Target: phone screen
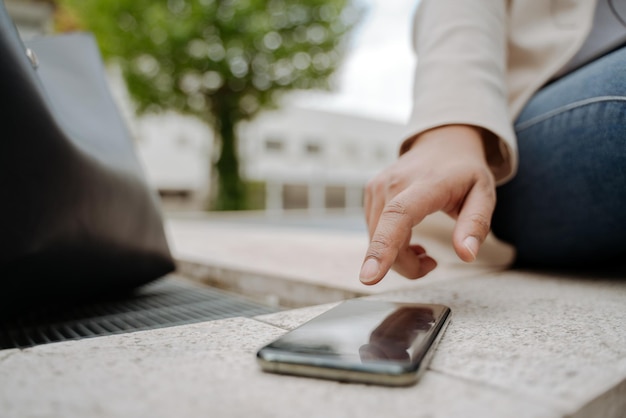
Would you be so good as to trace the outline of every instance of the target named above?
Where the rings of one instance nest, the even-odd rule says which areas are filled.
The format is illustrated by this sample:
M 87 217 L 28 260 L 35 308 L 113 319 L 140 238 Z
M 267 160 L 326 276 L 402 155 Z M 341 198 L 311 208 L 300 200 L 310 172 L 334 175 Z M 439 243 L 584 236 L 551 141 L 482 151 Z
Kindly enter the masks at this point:
M 272 372 L 295 374 L 344 380 L 388 384 L 408 384 L 415 381 L 419 372 L 427 365 L 429 357 L 450 316 L 450 309 L 444 305 L 426 304 L 411 304 L 382 301 L 351 300 L 341 304 L 281 337 L 259 351 L 258 358 L 264 370 Z

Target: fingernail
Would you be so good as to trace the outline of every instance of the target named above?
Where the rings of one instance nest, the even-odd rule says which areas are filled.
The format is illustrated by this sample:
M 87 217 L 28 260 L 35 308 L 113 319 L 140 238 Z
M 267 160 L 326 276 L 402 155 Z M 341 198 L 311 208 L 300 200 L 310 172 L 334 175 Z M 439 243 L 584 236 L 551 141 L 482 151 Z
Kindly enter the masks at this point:
M 380 266 L 377 260 L 373 258 L 368 258 L 365 262 L 362 267 L 360 273 L 360 280 L 364 283 L 368 283 L 376 279 L 380 270 Z
M 463 242 L 463 244 L 468 251 L 469 251 L 472 257 L 472 262 L 476 259 L 480 244 L 476 237 L 472 236 L 467 236 Z

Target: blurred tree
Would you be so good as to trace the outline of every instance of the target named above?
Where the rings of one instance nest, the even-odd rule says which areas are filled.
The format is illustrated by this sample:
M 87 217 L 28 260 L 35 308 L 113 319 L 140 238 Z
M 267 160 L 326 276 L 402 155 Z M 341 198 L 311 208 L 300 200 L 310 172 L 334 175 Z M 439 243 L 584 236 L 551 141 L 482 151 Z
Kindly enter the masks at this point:
M 360 12 L 347 0 L 58 0 L 61 26 L 72 28 L 77 23 L 96 35 L 105 59 L 114 59 L 121 67 L 130 93 L 136 102 L 138 112 L 156 112 L 169 109 L 201 117 L 212 126 L 219 141 L 219 156 L 215 164 L 218 176 L 218 195 L 213 209 L 221 210 L 245 209 L 245 191 L 239 172 L 236 138 L 236 123 L 253 117 L 261 110 L 275 107 L 280 93 L 296 89 L 329 89 L 330 77 L 338 66 L 344 50 L 345 36 L 356 22 Z

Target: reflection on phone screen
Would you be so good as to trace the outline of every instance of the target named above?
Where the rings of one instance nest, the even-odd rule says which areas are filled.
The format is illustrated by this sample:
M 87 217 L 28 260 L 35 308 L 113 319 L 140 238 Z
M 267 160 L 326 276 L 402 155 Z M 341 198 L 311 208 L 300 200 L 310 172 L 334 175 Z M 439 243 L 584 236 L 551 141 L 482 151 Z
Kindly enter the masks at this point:
M 298 354 L 315 354 L 323 357 L 336 358 L 346 361 L 365 363 L 390 361 L 410 363 L 420 352 L 424 346 L 424 340 L 428 338 L 436 321 L 443 313 L 445 307 L 438 305 L 413 306 L 381 301 L 367 301 L 368 310 L 364 311 L 360 301 L 348 301 L 287 334 L 270 345 L 271 348 L 285 350 Z
M 359 350 L 361 362 L 390 360 L 411 362 L 411 356 L 415 354 L 415 348 L 419 347 L 425 337 L 435 322 L 434 314 L 432 309 L 423 307 L 399 307 L 388 316 L 371 332 L 368 343 L 361 346 Z

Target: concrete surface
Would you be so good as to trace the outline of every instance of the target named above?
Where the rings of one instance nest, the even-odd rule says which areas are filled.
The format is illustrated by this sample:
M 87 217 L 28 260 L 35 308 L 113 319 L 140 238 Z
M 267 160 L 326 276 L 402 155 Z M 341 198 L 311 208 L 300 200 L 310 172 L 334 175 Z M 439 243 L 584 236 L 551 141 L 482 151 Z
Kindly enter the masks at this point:
M 373 287 L 363 286 L 357 278 L 368 242 L 363 215 L 359 212 L 348 216 L 340 212 L 320 218 L 299 213 L 277 220 L 260 214 L 256 216 L 231 214 L 217 214 L 170 218 L 167 223 L 168 236 L 181 274 L 207 284 L 223 288 L 281 306 L 300 307 L 397 290 L 418 288 L 425 282 L 438 282 L 451 278 L 470 277 L 504 269 L 513 259 L 513 250 L 490 236 L 483 246 L 476 262 L 468 265 L 459 260 L 451 249 L 452 221 L 444 215 L 433 215 L 415 230 L 415 240 L 424 246 L 438 261 L 438 267 L 424 279 L 411 282 L 392 272 L 380 283 Z
M 0 356 L 0 409 L 3 417 L 193 417 L 200 416 L 223 417 L 380 417 L 623 417 L 626 410 L 626 281 L 545 277 L 505 272 L 477 278 L 464 278 L 434 283 L 416 290 L 373 296 L 390 300 L 445 303 L 452 307 L 454 317 L 427 372 L 417 385 L 407 388 L 390 388 L 263 374 L 255 362 L 255 352 L 259 347 L 335 304 L 330 304 L 261 316 L 254 319 L 237 318 L 178 327 L 45 345 Z
M 457 264 L 447 249 L 442 229 L 418 230 L 418 237 L 440 261 L 437 275 L 413 282 L 390 276 L 385 286 L 361 287 L 356 278 L 364 243 L 363 231 L 296 225 L 209 223 L 194 219 L 177 219 L 168 224 L 179 257 L 196 257 L 210 268 L 215 263 L 226 272 L 262 271 L 258 292 L 265 283 L 280 294 L 264 296 L 277 302 L 293 290 L 304 304 L 311 288 L 320 290 L 312 296 L 325 304 L 250 318 L 237 318 L 184 326 L 45 345 L 28 349 L 0 351 L 0 414 L 1 418 L 26 417 L 295 417 L 465 417 L 626 418 L 626 278 L 564 276 L 505 270 L 505 250 L 496 247 L 485 261 L 474 265 Z M 255 363 L 255 351 L 264 344 L 337 304 L 332 299 L 342 292 L 398 301 L 446 303 L 454 313 L 429 369 L 417 385 L 406 388 L 391 388 L 264 374 Z
M 165 330 L 161 330 L 49 345 L 28 350 L 0 364 L 0 380 L 2 387 L 0 402 L 3 417 L 189 417 L 358 417 L 391 416 L 395 417 L 436 416 L 506 416 L 511 408 L 525 411 L 525 417 L 554 417 L 549 407 L 514 398 L 500 391 L 436 373 L 427 373 L 420 385 L 407 389 L 392 389 L 262 374 L 255 363 L 254 353 L 258 344 L 278 336 L 283 331 L 250 319 L 232 319 Z
M 548 405 L 563 416 L 616 417 L 626 416 L 626 305 L 626 281 L 619 279 L 602 279 L 549 276 L 517 272 L 504 272 L 476 278 L 456 280 L 442 284 L 432 283 L 417 290 L 379 295 L 371 298 L 410 302 L 441 303 L 450 306 L 454 316 L 431 365 L 432 370 L 467 381 L 473 381 L 534 402 Z M 335 305 L 329 305 L 300 309 L 257 317 L 258 320 L 289 330 Z

